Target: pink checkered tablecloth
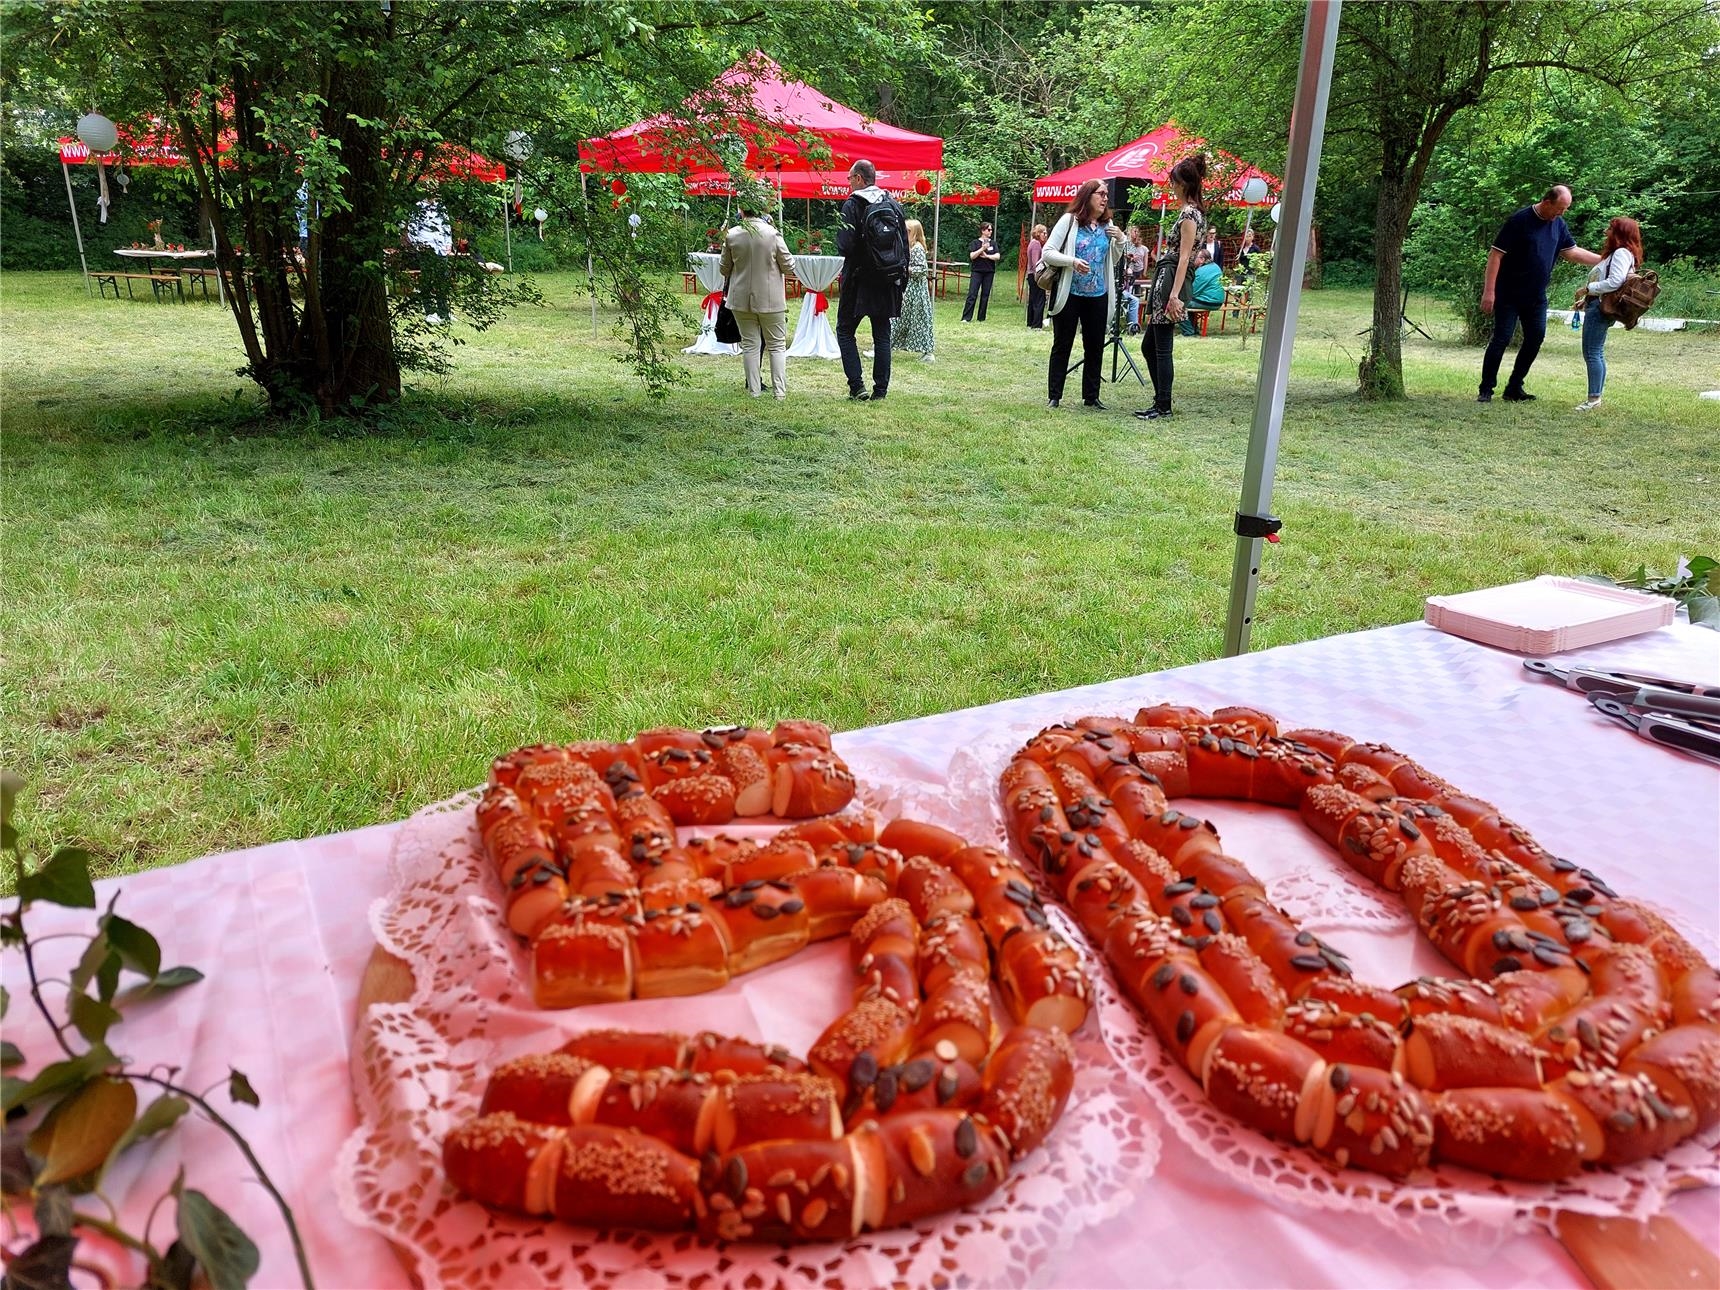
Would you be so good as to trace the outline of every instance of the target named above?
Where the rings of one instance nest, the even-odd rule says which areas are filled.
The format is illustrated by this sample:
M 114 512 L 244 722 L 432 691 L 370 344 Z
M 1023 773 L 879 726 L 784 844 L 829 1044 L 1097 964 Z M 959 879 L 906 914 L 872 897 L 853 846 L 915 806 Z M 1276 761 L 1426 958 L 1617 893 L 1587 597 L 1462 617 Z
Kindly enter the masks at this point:
M 957 749 L 1068 716 L 1132 712 L 1145 701 L 1257 705 L 1284 720 L 1393 744 L 1468 791 L 1495 802 L 1555 851 L 1596 869 L 1617 889 L 1668 908 L 1710 948 L 1720 939 L 1720 770 L 1649 745 L 1595 714 L 1580 696 L 1526 677 L 1519 657 L 1409 624 L 847 733 L 837 746 L 859 770 L 882 761 L 940 785 Z M 387 858 L 398 824 L 267 846 L 100 884 L 99 901 L 120 892 L 119 911 L 160 935 L 166 963 L 198 965 L 209 979 L 138 1011 L 115 1034 L 121 1048 L 139 1064 L 198 1054 L 181 1080 L 200 1088 L 244 1069 L 264 1105 L 230 1111 L 295 1207 L 320 1285 L 371 1288 L 410 1284 L 385 1242 L 343 1220 L 328 1183 L 338 1149 L 354 1126 L 348 1064 L 357 990 L 372 945 L 366 912 L 387 889 Z M 1094 1233 L 1078 1255 L 1041 1271 L 1040 1284 L 1059 1286 L 1580 1286 L 1579 1270 L 1552 1239 L 1537 1235 L 1408 1247 L 1390 1223 L 1267 1202 L 1176 1146 L 1167 1133 L 1162 1160 L 1136 1205 Z M 136 1149 L 111 1182 L 135 1220 L 185 1163 L 191 1182 L 229 1208 L 264 1251 L 258 1287 L 296 1283 L 292 1252 L 270 1203 L 216 1129 L 188 1119 L 173 1133 Z M 1682 625 L 1562 657 L 1720 684 L 1720 635 Z M 1228 847 L 1268 880 L 1331 857 L 1290 819 L 1247 807 L 1211 807 Z M 1363 977 L 1394 981 L 1435 964 L 1426 948 L 1366 937 L 1349 948 Z M 37 1060 L 51 1042 L 28 1012 L 17 956 L 7 955 L 3 970 L 12 1001 L 6 1036 Z M 1720 1250 L 1720 1194 L 1710 1190 L 1676 1198 L 1671 1211 L 1708 1247 Z M 32 914 L 37 932 L 73 924 L 58 910 Z

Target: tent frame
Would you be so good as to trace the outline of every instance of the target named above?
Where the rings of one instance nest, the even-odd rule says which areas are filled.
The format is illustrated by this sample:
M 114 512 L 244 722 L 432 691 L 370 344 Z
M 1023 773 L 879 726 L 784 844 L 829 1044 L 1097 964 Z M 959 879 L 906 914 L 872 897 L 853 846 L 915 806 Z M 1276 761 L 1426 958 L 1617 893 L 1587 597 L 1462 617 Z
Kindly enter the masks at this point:
M 1313 207 L 1342 0 L 1308 0 L 1296 94 L 1291 116 L 1286 173 L 1283 181 L 1279 227 L 1275 239 L 1275 270 L 1268 294 L 1267 319 L 1262 339 L 1255 400 L 1243 486 L 1234 525 L 1237 538 L 1227 616 L 1224 656 L 1233 656 L 1249 650 L 1263 542 L 1282 526 L 1270 509 L 1304 266 L 1309 248 Z

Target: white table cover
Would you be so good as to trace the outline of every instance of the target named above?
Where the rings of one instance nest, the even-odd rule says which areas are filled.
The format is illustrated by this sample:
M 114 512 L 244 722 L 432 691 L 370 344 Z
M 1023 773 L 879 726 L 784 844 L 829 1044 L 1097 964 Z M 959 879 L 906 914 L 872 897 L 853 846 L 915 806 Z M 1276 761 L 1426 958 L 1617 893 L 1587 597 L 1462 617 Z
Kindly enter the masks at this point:
M 175 250 L 151 248 L 116 248 L 114 253 L 120 257 L 143 259 L 191 260 L 211 257 L 215 253 L 208 249 L 199 249 Z
M 724 284 L 719 254 L 707 252 L 687 253 L 696 278 L 707 294 L 701 305 L 701 319 L 699 336 L 693 345 L 682 349 L 685 354 L 736 355 L 742 353 L 740 344 L 720 342 L 715 338 L 714 329 Z
M 796 276 L 806 288 L 794 336 L 787 352 L 788 357 L 810 357 L 839 360 L 840 354 L 832 324 L 826 292 L 840 274 L 844 262 L 841 256 L 812 255 L 802 254 L 793 256 Z
M 1602 718 L 1578 695 L 1525 677 L 1519 657 L 1409 624 L 842 734 L 837 747 L 862 775 L 869 764 L 914 768 L 934 788 L 961 747 L 1085 712 L 1132 713 L 1143 701 L 1255 704 L 1287 720 L 1391 743 L 1522 821 L 1550 848 L 1597 870 L 1619 891 L 1671 907 L 1710 946 L 1720 934 L 1720 771 L 1649 744 Z M 386 860 L 398 824 L 303 841 L 284 842 L 98 884 L 99 904 L 120 893 L 119 911 L 161 937 L 165 963 L 200 966 L 209 979 L 130 1013 L 112 1040 L 134 1063 L 187 1065 L 180 1078 L 195 1088 L 224 1079 L 229 1064 L 245 1071 L 262 1097 L 260 1109 L 224 1105 L 293 1205 L 322 1287 L 406 1287 L 412 1282 L 381 1238 L 347 1223 L 333 1202 L 330 1178 L 340 1145 L 355 1126 L 347 1067 L 357 991 L 371 946 L 367 906 L 387 888 Z M 1182 1150 L 1167 1131 L 1161 1163 L 1138 1203 L 1037 1279 L 1048 1286 L 1582 1286 L 1581 1273 L 1556 1242 L 1542 1235 L 1411 1243 L 1396 1224 L 1270 1202 Z M 293 1255 L 272 1206 L 218 1130 L 192 1119 L 131 1151 L 108 1187 L 133 1230 L 182 1162 L 189 1180 L 233 1213 L 263 1251 L 257 1287 L 295 1284 Z M 1559 657 L 1720 684 L 1720 636 L 1682 625 Z M 1307 862 L 1336 862 L 1294 822 L 1255 807 L 1207 805 L 1232 850 L 1269 880 Z M 5 1032 L 37 1066 L 53 1043 L 21 988 L 21 959 L 7 952 L 2 967 L 12 1001 Z M 1679 1195 L 1669 1209 L 1706 1246 L 1720 1251 L 1720 1191 Z M 1401 944 L 1346 943 L 1362 976 L 1395 981 L 1405 962 Z M 91 915 L 42 907 L 31 913 L 33 935 L 91 926 Z M 42 946 L 42 972 L 63 971 L 76 944 L 56 941 Z

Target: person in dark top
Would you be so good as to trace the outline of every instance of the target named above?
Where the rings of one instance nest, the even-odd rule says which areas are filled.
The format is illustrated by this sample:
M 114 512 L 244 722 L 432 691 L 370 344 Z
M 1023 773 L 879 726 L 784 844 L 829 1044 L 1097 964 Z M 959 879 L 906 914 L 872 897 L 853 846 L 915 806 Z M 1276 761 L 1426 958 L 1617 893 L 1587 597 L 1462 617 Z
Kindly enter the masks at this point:
M 861 228 L 868 207 L 891 199 L 876 183 L 876 167 L 868 160 L 856 160 L 847 175 L 851 191 L 841 208 L 837 247 L 845 259 L 837 315 L 836 337 L 851 401 L 880 400 L 886 398 L 891 374 L 891 321 L 900 311 L 903 285 L 881 278 L 869 261 Z M 856 334 L 861 319 L 869 320 L 873 349 L 873 388 L 867 392 Z
M 966 324 L 974 319 L 976 299 L 978 303 L 977 319 L 984 323 L 997 265 L 1001 255 L 992 236 L 993 226 L 989 223 L 982 223 L 978 237 L 971 242 L 969 251 L 970 265 L 969 286 L 961 321 Z
M 1563 185 L 1554 185 L 1537 204 L 1519 209 L 1503 223 L 1490 249 L 1480 303 L 1481 313 L 1494 315 L 1494 331 L 1485 353 L 1477 402 L 1491 403 L 1503 354 L 1520 322 L 1524 337 L 1502 396 L 1507 401 L 1531 401 L 1536 397 L 1525 390 L 1523 382 L 1543 343 L 1546 330 L 1547 290 L 1555 260 L 1561 258 L 1590 267 L 1600 260 L 1597 254 L 1577 246 L 1562 217 L 1572 202 L 1571 190 Z

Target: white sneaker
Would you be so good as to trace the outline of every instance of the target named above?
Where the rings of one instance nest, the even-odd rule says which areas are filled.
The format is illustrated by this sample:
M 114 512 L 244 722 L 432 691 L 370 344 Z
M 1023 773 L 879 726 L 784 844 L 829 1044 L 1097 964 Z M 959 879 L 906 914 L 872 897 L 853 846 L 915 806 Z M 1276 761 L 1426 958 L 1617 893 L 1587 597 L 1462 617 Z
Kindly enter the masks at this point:
M 441 315 L 434 313 L 429 313 L 425 315 L 425 320 L 432 325 L 440 325 L 442 321 Z
M 863 357 L 869 359 L 873 358 L 875 354 L 874 350 L 869 349 L 864 351 L 863 352 Z
M 1579 411 L 1588 411 L 1598 407 L 1602 404 L 1600 399 L 1588 399 L 1577 405 L 1574 410 Z
M 935 354 L 930 352 L 922 355 L 922 361 L 930 363 L 931 362 L 935 362 Z

